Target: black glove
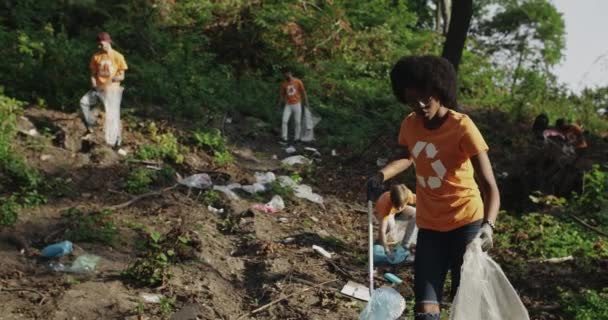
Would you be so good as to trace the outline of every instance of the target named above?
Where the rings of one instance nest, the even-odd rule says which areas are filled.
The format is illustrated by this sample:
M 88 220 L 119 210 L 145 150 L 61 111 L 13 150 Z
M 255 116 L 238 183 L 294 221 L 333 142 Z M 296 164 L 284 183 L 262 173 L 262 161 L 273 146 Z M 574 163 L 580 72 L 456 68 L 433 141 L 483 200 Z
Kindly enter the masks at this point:
M 376 201 L 378 197 L 382 194 L 383 190 L 383 186 L 384 176 L 382 172 L 378 172 L 378 173 L 374 175 L 368 179 L 365 185 L 367 192 L 367 197 L 368 201 Z

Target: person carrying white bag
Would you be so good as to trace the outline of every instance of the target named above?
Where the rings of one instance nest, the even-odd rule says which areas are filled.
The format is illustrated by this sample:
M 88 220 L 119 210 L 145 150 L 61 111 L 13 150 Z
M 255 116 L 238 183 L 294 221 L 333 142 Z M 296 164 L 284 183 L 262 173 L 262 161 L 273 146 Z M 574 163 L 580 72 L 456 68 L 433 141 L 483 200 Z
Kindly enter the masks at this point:
M 490 258 L 487 253 L 482 251 L 481 239 L 475 239 L 467 246 L 461 271 L 460 285 L 458 289 L 450 311 L 450 320 L 529 320 L 528 313 L 513 287 L 498 264 Z
M 88 133 L 92 133 L 96 124 L 96 120 L 90 109 L 101 101 L 104 105 L 106 114 L 106 118 L 104 127 L 106 143 L 115 147 L 121 145 L 120 105 L 122 97 L 123 89 L 119 84 L 124 80 L 125 72 L 128 68 L 124 56 L 112 48 L 112 40 L 110 36 L 107 32 L 102 32 L 97 35 L 97 42 L 99 50 L 92 57 L 89 64 L 91 75 L 90 79 L 92 88 L 81 98 L 80 103 Z

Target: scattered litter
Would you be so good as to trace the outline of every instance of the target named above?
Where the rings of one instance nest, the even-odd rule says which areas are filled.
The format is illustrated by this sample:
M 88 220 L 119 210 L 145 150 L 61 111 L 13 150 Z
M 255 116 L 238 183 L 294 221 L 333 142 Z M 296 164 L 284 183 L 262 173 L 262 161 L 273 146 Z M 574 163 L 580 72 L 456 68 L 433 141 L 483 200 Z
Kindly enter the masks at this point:
M 124 149 L 120 148 L 117 152 L 118 154 L 123 156 L 127 156 L 128 152 Z
M 53 156 L 44 154 L 40 156 L 40 160 L 42 161 L 46 161 L 52 158 L 52 157 Z
M 29 130 L 28 129 L 27 134 L 30 136 L 34 136 L 34 137 L 39 135 L 38 131 L 34 128 Z
M 323 256 L 327 258 L 331 258 L 332 256 L 332 254 L 328 252 L 323 248 L 319 246 L 315 245 L 313 245 L 312 248 L 314 250 Z
M 378 319 L 395 320 L 399 318 L 405 310 L 406 302 L 399 292 L 392 288 L 388 287 L 383 287 L 374 290 L 370 301 L 360 315 L 359 320 L 373 320 Z
M 399 284 L 403 282 L 400 278 L 395 275 L 391 273 L 385 273 L 384 276 L 385 279 L 390 282 L 395 284 Z
M 242 185 L 238 183 L 230 183 L 232 184 L 228 184 L 226 187 L 231 190 L 240 189 L 242 188 Z
M 323 238 L 329 238 L 331 235 L 326 230 L 322 229 L 318 231 L 318 235 L 322 237 Z
M 288 237 L 286 238 L 281 242 L 285 244 L 292 243 L 295 241 L 295 238 L 291 237 Z
M 290 146 L 284 150 L 286 151 L 285 152 L 289 154 L 295 153 L 297 151 L 295 147 L 291 146 Z
M 304 149 L 307 151 L 309 151 L 313 153 L 313 156 L 317 157 L 321 157 L 321 153 L 316 149 L 311 147 L 305 147 Z
M 253 185 L 245 185 L 241 187 L 243 190 L 251 194 L 255 194 L 259 192 L 263 192 L 267 189 L 262 184 L 258 183 L 254 183 Z
M 308 165 L 312 163 L 312 160 L 309 159 L 301 155 L 294 155 L 296 156 L 291 156 L 286 158 L 282 160 L 282 163 L 288 165 L 292 165 L 301 164 Z
M 302 184 L 302 185 L 297 184 L 291 177 L 285 176 L 280 176 L 277 178 L 281 186 L 288 187 L 292 188 L 296 197 L 306 199 L 312 202 L 323 205 L 324 201 L 322 197 L 318 194 L 312 192 L 312 188 L 310 186 Z
M 349 280 L 344 286 L 340 292 L 343 294 L 366 302 L 370 300 L 370 293 L 369 288 L 359 283 L 354 282 Z
M 275 195 L 268 203 L 264 204 L 255 204 L 251 206 L 252 209 L 268 213 L 275 213 L 280 211 L 284 209 L 285 205 L 283 200 L 279 195 Z
M 178 183 L 180 184 L 191 188 L 204 189 L 210 188 L 213 184 L 211 179 L 208 174 L 204 173 L 200 173 L 202 174 L 195 174 L 182 179 L 180 178 L 178 179 Z
M 78 257 L 72 264 L 69 268 L 66 268 L 65 272 L 78 273 L 84 274 L 85 273 L 90 273 L 95 271 L 96 266 L 99 261 L 102 258 L 96 255 L 86 254 Z
M 324 201 L 322 197 L 318 194 L 312 192 L 312 188 L 310 186 L 302 184 L 303 185 L 299 185 L 294 188 L 294 194 L 296 197 L 306 199 L 312 202 L 322 205 Z
M 279 183 L 282 187 L 289 187 L 293 188 L 297 186 L 297 184 L 291 177 L 287 176 L 280 176 L 276 179 L 278 179 Z
M 508 172 L 504 172 L 504 171 L 498 174 L 499 179 L 500 178 L 507 178 L 509 176 Z
M 283 217 L 279 218 L 278 217 L 278 221 L 281 223 L 288 223 L 289 220 L 287 218 Z
M 225 123 L 231 124 L 232 122 L 232 118 L 228 117 L 225 119 Z
M 273 154 L 271 158 L 274 160 L 278 160 L 278 156 Z
M 337 157 L 337 153 L 335 149 L 332 149 L 331 151 L 331 155 L 335 157 L 336 155 Z
M 264 172 L 266 173 L 260 172 L 255 172 L 254 176 L 255 178 L 257 183 L 264 184 L 268 184 L 274 182 L 276 179 L 276 177 L 274 173 L 272 172 Z
M 217 214 L 221 214 L 225 211 L 224 210 L 223 208 L 219 209 L 214 207 L 210 205 L 208 205 L 207 209 L 211 212 Z
M 147 293 L 141 293 L 140 296 L 146 303 L 152 303 L 156 304 L 160 303 L 162 298 L 163 298 L 163 295 L 159 294 Z
M 313 216 L 310 216 L 310 219 L 316 223 L 320 222 L 319 221 L 319 219 Z
M 376 161 L 376 165 L 379 167 L 383 167 L 388 163 L 388 159 L 384 158 L 378 158 Z
M 84 274 L 93 272 L 98 262 L 101 258 L 95 255 L 86 254 L 81 256 L 79 256 L 69 267 L 61 263 L 57 263 L 53 262 L 48 265 L 50 269 L 56 272 L 63 272 Z
M 24 255 L 25 253 L 25 249 L 21 249 L 20 252 L 21 255 Z
M 234 200 L 239 200 L 240 198 L 237 194 L 232 191 L 232 190 L 225 186 L 219 186 L 215 185 L 217 186 L 213 186 L 213 190 L 218 191 L 223 193 L 231 199 Z
M 416 255 L 412 254 L 410 255 L 406 258 L 405 263 L 408 264 L 414 263 L 415 259 L 415 256 Z
M 64 256 L 72 252 L 73 246 L 73 244 L 69 241 L 64 241 L 62 242 L 56 243 L 48 246 L 44 248 L 41 252 L 41 256 L 47 258 L 55 258 Z

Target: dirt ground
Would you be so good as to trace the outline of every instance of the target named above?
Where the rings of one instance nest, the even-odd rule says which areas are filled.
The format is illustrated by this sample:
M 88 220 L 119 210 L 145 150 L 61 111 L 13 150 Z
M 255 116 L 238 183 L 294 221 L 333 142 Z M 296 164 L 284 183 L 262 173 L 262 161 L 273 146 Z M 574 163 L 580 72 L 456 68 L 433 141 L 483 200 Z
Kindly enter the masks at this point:
M 201 201 L 198 192 L 180 186 L 114 211 L 113 216 L 121 239 L 115 246 L 75 242 L 75 251 L 60 261 L 68 263 L 86 252 L 102 257 L 95 272 L 83 275 L 55 272 L 48 267 L 49 262 L 37 257 L 36 253 L 49 243 L 63 240 L 61 213 L 72 206 L 89 211 L 124 203 L 134 197 L 123 191 L 126 176 L 132 169 L 146 164 L 128 163 L 127 158 L 104 146 L 99 131 L 93 138 L 82 140 L 86 130 L 76 115 L 29 108 L 25 115 L 43 135 L 39 137 L 19 136 L 19 151 L 49 179 L 65 181 L 64 188 L 56 191 L 46 204 L 21 211 L 17 225 L 0 231 L 0 287 L 1 319 L 254 319 L 356 319 L 366 303 L 338 293 L 349 279 L 364 284 L 367 280 L 367 219 L 362 189 L 365 175 L 378 169 L 374 162 L 383 147 L 390 148 L 393 142 L 386 139 L 363 155 L 349 154 L 347 148 L 335 150 L 339 156 L 331 156 L 331 150 L 322 148 L 313 174 L 303 174 L 304 181 L 325 198 L 324 206 L 296 198 L 287 200 L 285 209 L 277 213 L 267 213 L 250 210 L 251 204 L 260 200 L 242 195 L 241 200 L 222 199 L 223 214 L 211 213 Z M 287 155 L 268 126 L 256 119 L 234 117 L 233 122 L 225 127 L 236 162 L 226 167 L 214 167 L 209 156 L 201 152 L 188 154 L 184 163 L 175 168 L 183 176 L 206 171 L 216 180 L 224 182 L 252 183 L 255 171 L 273 171 L 277 174 L 290 174 L 291 170 L 281 165 L 274 157 L 281 159 Z M 165 285 L 155 288 L 139 287 L 125 282 L 121 274 L 137 257 L 143 234 L 141 226 L 164 233 L 178 226 L 196 233 L 202 242 L 196 258 L 170 266 L 171 277 Z M 523 290 L 522 299 L 535 319 L 560 319 L 559 310 L 542 292 L 542 281 L 566 275 L 567 269 L 540 272 Z M 412 266 L 402 265 L 377 271 L 376 285 L 392 286 L 380 277 L 383 271 L 391 271 L 405 281 L 399 285 L 393 285 L 408 301 L 405 317 L 412 318 Z M 125 123 L 124 150 L 131 154 L 147 139 L 137 128 L 137 121 Z M 172 301 L 168 309 L 157 303 L 146 303 L 141 295 L 151 293 L 161 294 Z M 497 154 L 496 172 L 514 172 L 516 167 L 508 164 L 509 155 Z M 319 245 L 335 255 L 328 260 L 311 249 L 312 245 Z M 218 226 L 228 219 L 238 224 L 229 233 Z

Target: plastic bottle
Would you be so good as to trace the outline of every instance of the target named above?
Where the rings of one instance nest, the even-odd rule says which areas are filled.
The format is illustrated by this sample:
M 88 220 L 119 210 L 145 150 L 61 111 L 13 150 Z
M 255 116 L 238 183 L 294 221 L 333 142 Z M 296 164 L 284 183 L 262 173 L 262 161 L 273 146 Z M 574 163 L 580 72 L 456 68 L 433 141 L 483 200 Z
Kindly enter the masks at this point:
M 73 246 L 73 244 L 69 241 L 61 241 L 63 242 L 56 243 L 48 246 L 44 248 L 41 252 L 41 256 L 47 258 L 54 258 L 61 257 L 68 254 L 72 252 Z

